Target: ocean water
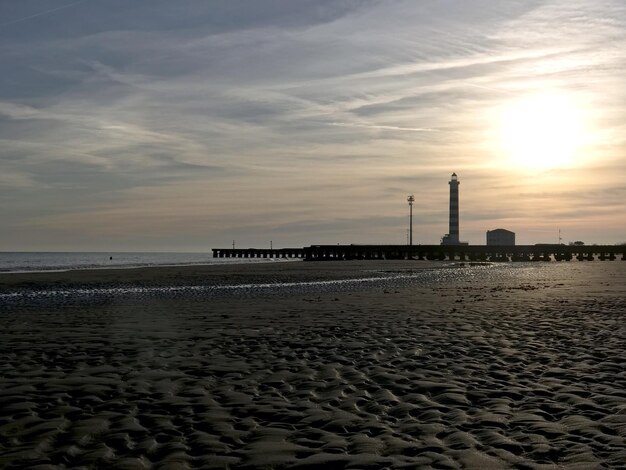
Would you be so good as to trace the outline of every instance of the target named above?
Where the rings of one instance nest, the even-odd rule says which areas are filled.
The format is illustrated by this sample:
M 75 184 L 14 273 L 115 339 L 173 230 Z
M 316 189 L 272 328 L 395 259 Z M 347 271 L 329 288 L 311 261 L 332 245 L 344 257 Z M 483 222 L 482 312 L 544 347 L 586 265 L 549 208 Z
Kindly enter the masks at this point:
M 268 262 L 276 260 L 269 259 L 212 258 L 212 253 L 175 253 L 153 252 L 0 252 L 0 272 L 25 272 L 48 271 L 60 271 L 82 269 L 125 268 L 176 265 L 185 265 Z

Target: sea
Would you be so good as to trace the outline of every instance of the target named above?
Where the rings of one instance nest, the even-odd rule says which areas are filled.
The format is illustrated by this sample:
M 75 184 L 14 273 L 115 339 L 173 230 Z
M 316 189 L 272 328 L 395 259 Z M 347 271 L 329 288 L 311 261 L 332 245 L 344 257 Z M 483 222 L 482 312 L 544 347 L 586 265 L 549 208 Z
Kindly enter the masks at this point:
M 275 262 L 279 259 L 213 258 L 211 253 L 151 252 L 0 252 L 0 272 L 9 273 L 52 271 L 61 271 L 87 269 L 132 268 L 140 267 L 194 265 Z

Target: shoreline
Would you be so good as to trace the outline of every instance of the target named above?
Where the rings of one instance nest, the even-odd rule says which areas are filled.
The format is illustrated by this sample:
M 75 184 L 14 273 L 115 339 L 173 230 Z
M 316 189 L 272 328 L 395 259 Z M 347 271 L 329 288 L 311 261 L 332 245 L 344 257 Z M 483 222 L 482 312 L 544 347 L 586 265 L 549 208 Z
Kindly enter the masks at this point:
M 306 282 L 310 280 L 345 279 L 357 272 L 367 271 L 376 272 L 392 269 L 405 272 L 417 270 L 444 268 L 455 264 L 445 261 L 345 261 L 305 262 L 298 260 L 276 262 L 225 263 L 207 264 L 144 266 L 127 268 L 114 267 L 110 268 L 81 269 L 58 271 L 0 272 L 0 292 L 15 289 L 27 289 L 53 287 L 128 285 L 139 284 L 148 286 L 171 285 L 192 285 L 223 284 L 225 279 L 232 279 L 240 283 L 248 281 L 259 282 L 269 278 L 279 282 L 291 279 L 298 279 Z
M 303 261 L 298 259 L 229 259 L 227 261 L 205 262 L 170 263 L 160 264 L 148 264 L 100 266 L 84 266 L 61 268 L 53 267 L 49 269 L 6 270 L 0 269 L 0 276 L 4 275 L 19 274 L 58 273 L 74 271 L 120 270 L 147 268 L 176 267 L 210 266 L 225 265 L 235 265 L 258 264 L 278 262 L 288 262 Z
M 0 275 L 23 274 L 56 273 L 79 271 L 120 270 L 147 268 L 178 267 L 208 266 L 223 265 L 241 265 L 262 263 L 283 262 L 291 262 L 302 261 L 293 259 L 285 260 L 271 259 L 273 260 L 255 260 L 249 259 L 242 261 L 234 261 L 214 263 L 183 263 L 161 264 L 132 265 L 110 266 L 102 266 L 74 267 L 59 269 L 54 268 L 50 269 L 32 270 L 0 270 Z

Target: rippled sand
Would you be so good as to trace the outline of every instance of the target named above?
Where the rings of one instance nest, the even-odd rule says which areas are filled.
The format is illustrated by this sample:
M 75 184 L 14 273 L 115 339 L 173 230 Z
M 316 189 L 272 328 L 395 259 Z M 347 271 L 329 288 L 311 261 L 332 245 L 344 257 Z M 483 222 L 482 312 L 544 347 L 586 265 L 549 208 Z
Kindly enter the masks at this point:
M 241 468 L 620 468 L 626 460 L 626 263 L 615 262 L 457 267 L 424 274 L 421 263 L 303 263 L 257 266 L 251 270 L 190 268 L 149 274 L 72 274 L 24 279 L 0 277 L 0 291 L 23 297 L 4 297 L 5 308 L 0 317 L 0 465 L 4 468 Z M 32 296 L 33 292 L 52 286 L 56 289 L 114 289 L 94 295 Z M 224 285 L 289 282 L 280 288 L 214 289 Z M 297 281 L 370 278 L 381 277 L 379 281 L 299 285 Z M 127 290 L 139 286 L 157 287 L 164 284 L 184 287 L 175 292 Z

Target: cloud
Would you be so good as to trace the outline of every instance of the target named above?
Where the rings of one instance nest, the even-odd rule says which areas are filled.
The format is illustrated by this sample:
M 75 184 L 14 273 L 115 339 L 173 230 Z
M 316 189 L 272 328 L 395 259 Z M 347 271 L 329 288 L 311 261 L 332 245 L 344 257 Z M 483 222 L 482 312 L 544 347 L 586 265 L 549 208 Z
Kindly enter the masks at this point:
M 105 232 L 127 248 L 141 248 L 142 236 L 163 234 L 163 246 L 172 250 L 187 243 L 185 233 L 195 233 L 194 238 L 222 242 L 235 233 L 257 232 L 265 239 L 273 233 L 302 244 L 357 237 L 388 242 L 403 237 L 406 194 L 415 193 L 422 203 L 423 237 L 435 243 L 447 229 L 447 179 L 453 170 L 462 175 L 462 222 L 481 243 L 487 226 L 513 220 L 519 229 L 541 226 L 539 219 L 568 214 L 571 204 L 585 204 L 579 223 L 582 231 L 594 207 L 620 211 L 621 182 L 615 180 L 625 162 L 623 103 L 626 93 L 622 78 L 626 68 L 626 6 L 616 0 L 566 2 L 561 0 L 496 3 L 489 1 L 271 1 L 260 3 L 239 1 L 189 2 L 111 0 L 106 4 L 90 1 L 69 3 L 47 13 L 29 2 L 1 5 L 0 58 L 7 72 L 0 75 L 0 198 L 20 191 L 19 209 L 3 215 L 6 246 L 20 242 L 18 227 L 37 226 L 41 244 L 51 248 L 73 230 L 82 233 L 85 245 Z M 594 127 L 584 166 L 536 176 L 508 166 L 494 145 L 493 112 L 511 100 L 548 86 L 582 97 Z M 613 221 L 609 233 L 624 232 L 623 223 Z
M 38 117 L 41 115 L 40 111 L 30 106 L 17 103 L 0 102 L 0 114 L 8 118 L 13 119 L 30 119 Z
M 397 131 L 420 132 L 436 132 L 436 129 L 424 128 L 412 128 L 395 126 L 379 125 L 375 125 L 364 123 L 358 123 L 354 122 L 352 123 L 332 122 L 328 125 L 343 127 L 360 127 L 368 129 L 375 129 Z
M 0 22 L 0 27 L 4 27 L 15 24 L 19 23 L 39 17 L 51 14 L 70 7 L 75 6 L 84 2 L 88 0 L 79 0 L 77 1 L 42 11 L 19 18 L 14 19 L 1 23 Z

